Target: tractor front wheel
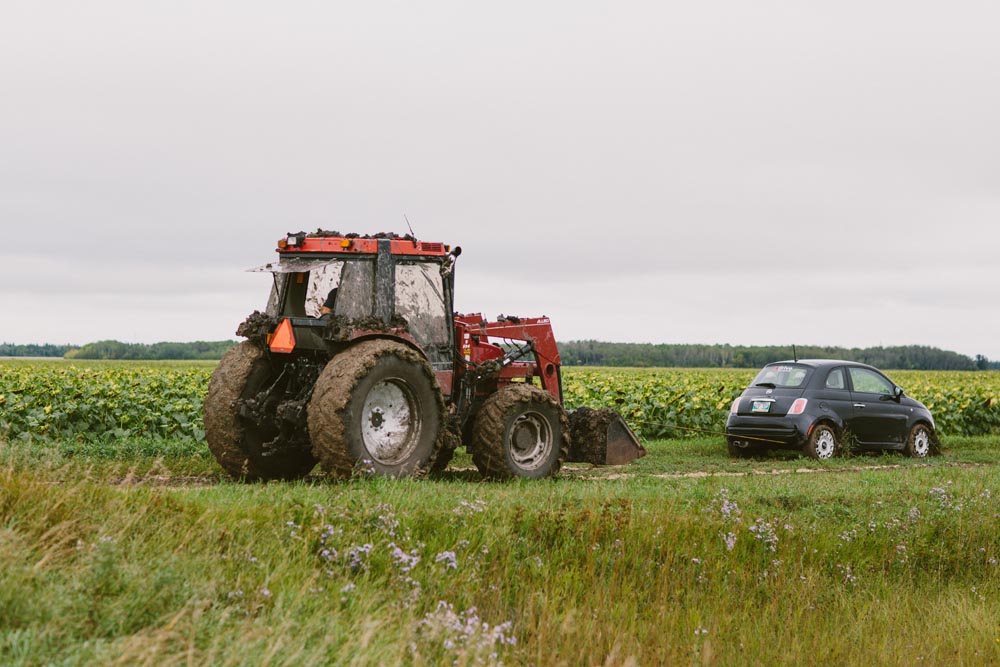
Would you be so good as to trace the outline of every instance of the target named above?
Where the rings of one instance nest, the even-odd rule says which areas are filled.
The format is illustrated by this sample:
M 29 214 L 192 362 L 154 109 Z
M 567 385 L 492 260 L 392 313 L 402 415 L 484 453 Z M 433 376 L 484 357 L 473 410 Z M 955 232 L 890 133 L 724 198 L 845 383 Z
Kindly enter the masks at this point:
M 249 481 L 302 478 L 311 471 L 316 462 L 308 448 L 291 448 L 268 451 L 266 444 L 278 438 L 279 430 L 272 416 L 264 413 L 255 420 L 240 416 L 240 401 L 252 398 L 275 382 L 276 374 L 261 348 L 249 342 L 242 342 L 225 353 L 212 375 L 204 404 L 205 436 L 211 451 L 220 465 L 234 478 Z
M 568 454 L 569 442 L 569 422 L 566 414 L 556 399 L 540 388 L 524 384 L 512 384 L 500 390 L 485 401 L 476 416 L 473 430 L 472 457 L 481 474 L 490 479 L 530 478 L 536 479 L 554 475 Z
M 348 477 L 355 467 L 379 475 L 398 477 L 423 475 L 433 467 L 439 448 L 439 439 L 444 427 L 444 402 L 431 368 L 425 359 L 415 351 L 396 341 L 374 340 L 361 342 L 336 355 L 320 374 L 307 409 L 309 433 L 314 452 L 326 472 L 335 477 Z

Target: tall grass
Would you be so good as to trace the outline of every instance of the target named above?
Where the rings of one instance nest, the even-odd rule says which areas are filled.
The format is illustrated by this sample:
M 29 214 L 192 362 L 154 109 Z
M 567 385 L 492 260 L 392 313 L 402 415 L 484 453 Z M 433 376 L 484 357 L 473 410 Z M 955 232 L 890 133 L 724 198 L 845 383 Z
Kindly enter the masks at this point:
M 76 455 L 47 463 L 9 445 L 0 454 L 0 663 L 16 665 L 150 664 L 155 665 L 440 665 L 877 664 L 986 664 L 1000 660 L 1000 469 L 992 465 L 947 468 L 948 456 L 927 468 L 847 471 L 840 474 L 688 478 L 659 478 L 670 452 L 699 445 L 674 441 L 651 443 L 649 459 L 627 479 L 588 479 L 584 473 L 541 483 L 486 484 L 461 471 L 422 481 L 365 480 L 255 485 L 224 482 L 192 487 L 118 484 L 118 462 Z M 720 445 L 713 455 L 722 469 L 728 465 Z

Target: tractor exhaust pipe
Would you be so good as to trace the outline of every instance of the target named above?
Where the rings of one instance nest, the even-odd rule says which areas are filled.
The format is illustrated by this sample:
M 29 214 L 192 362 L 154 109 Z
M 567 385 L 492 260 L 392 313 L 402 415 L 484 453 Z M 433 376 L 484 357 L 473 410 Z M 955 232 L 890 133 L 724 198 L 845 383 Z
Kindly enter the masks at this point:
M 569 413 L 571 446 L 568 458 L 568 462 L 585 462 L 600 465 L 621 465 L 646 455 L 646 451 L 636 436 L 617 412 L 609 409 L 594 409 L 583 407 Z

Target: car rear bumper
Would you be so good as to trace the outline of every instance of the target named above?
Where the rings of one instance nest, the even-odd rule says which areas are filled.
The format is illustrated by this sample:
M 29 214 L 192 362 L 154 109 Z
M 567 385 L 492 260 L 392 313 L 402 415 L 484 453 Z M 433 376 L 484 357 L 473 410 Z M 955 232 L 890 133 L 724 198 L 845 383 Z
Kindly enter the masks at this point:
M 726 435 L 728 443 L 738 446 L 748 446 L 755 445 L 781 447 L 799 447 L 804 443 L 808 425 L 803 426 L 795 421 L 785 418 L 741 417 L 736 416 L 729 418 L 726 428 Z

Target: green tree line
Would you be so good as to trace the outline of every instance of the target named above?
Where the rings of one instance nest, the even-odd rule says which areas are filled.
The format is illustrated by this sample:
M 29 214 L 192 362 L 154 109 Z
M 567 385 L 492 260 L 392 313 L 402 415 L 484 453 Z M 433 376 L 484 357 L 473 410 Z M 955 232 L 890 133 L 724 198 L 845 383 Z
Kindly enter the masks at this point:
M 42 344 L 24 344 L 0 343 L 0 357 L 62 357 L 68 352 L 76 348 L 78 346 L 66 345 Z
M 183 342 L 160 342 L 152 344 L 126 343 L 114 340 L 106 340 L 87 344 L 77 349 L 70 350 L 64 355 L 68 359 L 95 360 L 216 360 L 221 358 L 222 354 L 237 342 L 232 340 Z
M 585 340 L 558 343 L 563 363 L 567 365 L 637 367 L 759 368 L 767 363 L 794 358 L 791 346 L 746 346 L 677 344 L 619 343 Z M 69 359 L 104 360 L 218 360 L 236 341 L 161 342 L 152 344 L 126 343 L 114 340 L 104 340 L 80 346 L 44 344 L 0 344 L 0 356 L 15 357 L 64 357 Z M 854 348 L 803 346 L 796 349 L 798 358 L 836 358 L 867 363 L 878 367 L 905 370 L 1000 370 L 1000 361 L 991 361 L 982 355 L 976 355 L 975 359 L 953 352 L 925 346 Z
M 797 347 L 794 352 L 792 346 L 751 346 L 676 344 L 612 343 L 591 340 L 560 342 L 559 347 L 563 363 L 569 365 L 640 367 L 758 368 L 768 363 L 787 359 L 832 358 L 866 363 L 877 367 L 904 370 L 982 370 L 1000 368 L 1000 363 L 990 361 L 981 355 L 974 359 L 958 353 L 925 346 L 911 346 L 856 348 L 805 346 Z

